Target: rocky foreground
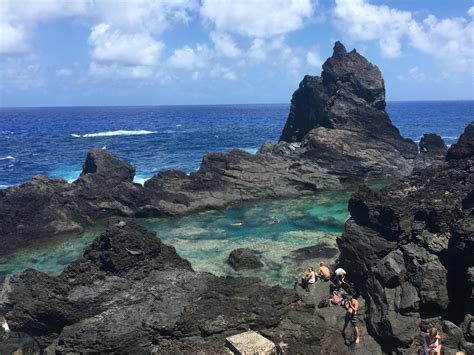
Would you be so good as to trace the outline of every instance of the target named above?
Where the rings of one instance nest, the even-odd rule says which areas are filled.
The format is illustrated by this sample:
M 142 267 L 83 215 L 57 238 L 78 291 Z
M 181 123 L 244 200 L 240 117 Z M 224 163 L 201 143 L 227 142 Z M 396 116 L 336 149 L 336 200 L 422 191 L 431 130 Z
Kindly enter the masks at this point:
M 115 221 L 84 253 L 84 257 L 73 263 L 57 276 L 51 276 L 31 269 L 4 279 L 0 291 L 0 313 L 6 316 L 13 331 L 17 333 L 9 340 L 0 344 L 0 353 L 8 353 L 21 348 L 27 355 L 42 352 L 49 354 L 77 353 L 166 354 L 225 354 L 225 337 L 251 329 L 255 330 L 280 344 L 289 353 L 327 353 L 334 351 L 339 354 L 351 353 L 341 335 L 344 310 L 339 307 L 328 308 L 314 314 L 314 301 L 329 295 L 327 287 L 316 290 L 313 299 L 307 295 L 300 296 L 291 290 L 267 286 L 257 279 L 247 278 L 218 277 L 207 273 L 194 272 L 190 264 L 178 255 L 173 247 L 163 244 L 154 234 L 135 224 Z M 375 353 L 381 352 L 377 343 L 367 336 L 364 343 Z M 356 353 L 365 353 L 360 349 L 355 349 Z
M 449 149 L 445 163 L 415 172 L 377 193 L 363 187 L 352 198 L 349 205 L 351 217 L 338 244 L 341 253 L 340 264 L 348 270 L 348 278 L 362 295 L 360 315 L 361 343 L 355 346 L 348 333 L 346 341 L 341 334 L 344 311 L 341 307 L 317 308 L 317 304 L 329 295 L 329 283 L 316 284 L 309 293 L 267 286 L 257 279 L 224 277 L 194 271 L 189 263 L 178 255 L 173 247 L 163 244 L 154 234 L 131 222 L 112 221 L 106 232 L 93 242 L 81 258 L 55 277 L 31 269 L 5 278 L 0 289 L 0 313 L 6 315 L 11 328 L 17 333 L 15 337 L 0 345 L 0 352 L 20 348 L 30 353 L 41 350 L 47 354 L 70 353 L 155 353 L 159 354 L 224 353 L 225 337 L 252 328 L 278 344 L 286 354 L 347 354 L 418 353 L 421 348 L 422 334 L 428 327 L 437 326 L 442 336 L 445 353 L 453 354 L 459 349 L 468 354 L 474 353 L 474 148 L 474 122 L 468 126 L 456 145 Z
M 64 234 L 81 233 L 99 220 L 113 216 L 140 217 L 174 216 L 211 208 L 220 208 L 234 202 L 295 196 L 310 191 L 334 189 L 341 189 L 351 184 L 380 179 L 391 180 L 410 174 L 414 167 L 427 166 L 443 160 L 446 148 L 440 137 L 425 136 L 420 154 L 415 143 L 400 136 L 398 129 L 392 124 L 385 110 L 385 93 L 384 82 L 379 69 L 354 50 L 348 53 L 340 42 L 336 42 L 333 55 L 324 63 L 321 77 L 306 76 L 293 96 L 290 113 L 279 143 L 265 143 L 256 155 L 235 149 L 229 153 L 211 153 L 204 156 L 199 170 L 188 175 L 180 170 L 170 170 L 159 173 L 142 186 L 133 182 L 135 169 L 104 150 L 94 149 L 88 153 L 80 179 L 72 183 L 43 176 L 36 176 L 19 186 L 0 191 L 0 228 L 1 254 L 9 253 L 38 238 Z

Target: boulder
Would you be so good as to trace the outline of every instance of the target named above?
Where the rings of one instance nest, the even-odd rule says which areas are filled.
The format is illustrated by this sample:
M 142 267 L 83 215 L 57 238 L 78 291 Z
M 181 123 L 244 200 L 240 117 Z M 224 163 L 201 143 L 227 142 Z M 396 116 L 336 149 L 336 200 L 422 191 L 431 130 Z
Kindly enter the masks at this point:
M 254 269 L 263 267 L 263 263 L 260 261 L 260 257 L 258 256 L 257 252 L 251 249 L 247 248 L 240 248 L 234 250 L 230 253 L 227 261 L 230 266 L 236 270 L 249 269 Z
M 446 160 L 453 160 L 471 158 L 474 154 L 474 121 L 472 121 L 465 129 L 463 133 L 458 140 L 457 143 L 453 144 L 448 150 Z

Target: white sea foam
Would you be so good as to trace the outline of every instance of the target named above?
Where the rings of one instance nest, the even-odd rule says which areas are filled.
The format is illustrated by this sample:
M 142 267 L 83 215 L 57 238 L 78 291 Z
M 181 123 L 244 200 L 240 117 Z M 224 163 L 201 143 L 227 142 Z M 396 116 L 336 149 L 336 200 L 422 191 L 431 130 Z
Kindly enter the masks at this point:
M 183 126 L 181 125 L 183 124 L 177 124 L 174 126 L 179 127 Z
M 152 177 L 147 177 L 139 175 L 136 175 L 133 180 L 134 183 L 137 183 L 143 185 L 146 181 L 150 179 Z
M 140 130 L 118 130 L 114 131 L 110 131 L 93 133 L 81 134 L 71 134 L 71 136 L 78 138 L 102 137 L 117 136 L 141 135 L 153 134 L 157 133 L 156 131 Z
M 10 155 L 4 157 L 0 157 L 0 160 L 9 160 L 14 161 L 16 160 L 15 157 L 14 157 Z
M 241 150 L 245 151 L 251 154 L 256 154 L 258 150 L 258 148 L 241 148 Z

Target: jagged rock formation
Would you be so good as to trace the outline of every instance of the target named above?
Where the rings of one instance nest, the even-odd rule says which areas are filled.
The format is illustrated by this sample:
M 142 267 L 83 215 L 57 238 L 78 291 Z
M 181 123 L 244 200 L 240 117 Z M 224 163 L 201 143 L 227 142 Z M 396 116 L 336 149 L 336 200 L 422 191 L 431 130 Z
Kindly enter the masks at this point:
M 364 353 L 361 349 L 346 346 L 341 335 L 344 310 L 338 306 L 320 310 L 314 309 L 314 302 L 328 296 L 327 284 L 313 290 L 319 297 L 303 299 L 292 290 L 266 286 L 256 278 L 224 278 L 205 273 L 194 272 L 188 262 L 177 255 L 174 248 L 163 244 L 154 234 L 135 224 L 115 221 L 111 223 L 107 231 L 92 243 L 82 258 L 73 263 L 57 276 L 52 276 L 30 269 L 19 274 L 7 276 L 0 285 L 0 313 L 5 315 L 12 330 L 29 334 L 46 353 L 103 353 L 140 354 L 147 353 L 170 354 L 196 353 L 219 354 L 224 353 L 225 337 L 250 329 L 254 330 L 277 342 L 286 343 L 288 353 L 303 353 L 326 354 L 334 350 L 337 354 Z M 362 326 L 365 344 L 364 351 L 369 348 L 372 354 L 380 353 L 380 348 Z M 0 342 L 0 353 L 8 349 Z
M 80 179 L 70 184 L 63 180 L 37 176 L 19 186 L 0 191 L 0 239 L 4 245 L 0 254 L 8 253 L 37 238 L 62 234 L 79 233 L 99 220 L 111 216 L 148 217 L 181 215 L 211 208 L 219 208 L 235 202 L 295 196 L 316 190 L 341 189 L 348 185 L 376 179 L 391 180 L 411 173 L 417 150 L 415 143 L 401 137 L 397 128 L 393 126 L 384 110 L 384 86 L 380 71 L 354 50 L 347 54 L 344 46 L 337 41 L 332 57 L 326 61 L 321 77 L 306 77 L 294 95 L 291 112 L 282 137 L 291 141 L 304 136 L 301 141 L 289 143 L 282 141 L 276 144 L 265 143 L 255 156 L 237 149 L 227 153 L 210 153 L 205 156 L 198 171 L 188 175 L 182 171 L 173 169 L 159 173 L 142 185 L 132 183 L 135 169 L 104 150 L 94 149 L 88 153 Z
M 446 164 L 417 171 L 377 193 L 363 187 L 349 201 L 350 218 L 346 225 L 346 231 L 338 241 L 342 265 L 351 271 L 351 278 L 360 288 L 367 303 L 367 319 L 369 332 L 375 337 L 387 352 L 397 351 L 414 352 L 421 347 L 421 332 L 432 326 L 437 326 L 446 340 L 445 347 L 453 349 L 460 348 L 470 354 L 474 348 L 471 328 L 474 311 L 474 284 L 473 279 L 474 261 L 474 150 L 474 122 L 468 126 L 458 142 L 449 149 Z
M 38 237 L 82 232 L 84 228 L 91 225 L 96 221 L 113 215 L 122 216 L 133 216 L 139 205 L 143 205 L 146 200 L 143 187 L 132 182 L 135 172 L 134 168 L 116 158 L 113 154 L 101 149 L 92 149 L 87 155 L 82 174 L 79 179 L 72 183 L 68 183 L 62 179 L 54 179 L 43 176 L 36 176 L 19 186 L 0 191 L 0 239 L 3 244 L 0 254 L 6 253 L 22 246 Z

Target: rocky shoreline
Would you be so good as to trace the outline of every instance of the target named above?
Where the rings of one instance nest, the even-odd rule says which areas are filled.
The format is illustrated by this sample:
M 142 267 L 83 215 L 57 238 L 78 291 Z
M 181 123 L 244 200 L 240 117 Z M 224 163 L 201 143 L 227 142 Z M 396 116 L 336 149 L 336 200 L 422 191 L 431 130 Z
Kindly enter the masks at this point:
M 103 149 L 92 149 L 87 155 L 80 178 L 73 183 L 37 175 L 20 186 L 0 190 L 0 238 L 4 245 L 0 254 L 7 254 L 19 249 L 31 240 L 53 236 L 80 233 L 100 220 L 114 216 L 131 217 L 149 217 L 178 216 L 207 209 L 221 208 L 232 203 L 247 201 L 297 196 L 309 191 L 343 189 L 347 186 L 363 182 L 382 180 L 393 180 L 410 174 L 415 166 L 428 166 L 444 159 L 438 148 L 440 138 L 425 140 L 420 154 L 415 143 L 402 137 L 385 112 L 385 93 L 384 82 L 379 69 L 354 50 L 348 53 L 340 42 L 336 42 L 333 55 L 324 63 L 321 77 L 306 76 L 294 94 L 288 119 L 279 143 L 265 143 L 255 155 L 237 149 L 227 153 L 211 153 L 204 156 L 199 170 L 188 175 L 180 170 L 172 169 L 158 173 L 143 185 L 133 183 L 135 169 L 129 164 L 121 161 Z
M 351 354 L 416 353 L 420 350 L 423 332 L 434 325 L 441 332 L 445 353 L 461 350 L 468 354 L 474 353 L 474 121 L 469 125 L 456 143 L 448 149 L 437 135 L 425 135 L 420 143 L 420 153 L 413 141 L 403 139 L 386 114 L 384 84 L 379 70 L 354 50 L 349 52 L 337 41 L 332 57 L 325 62 L 321 77 L 305 77 L 293 96 L 291 112 L 279 143 L 265 144 L 255 156 L 236 149 L 228 154 L 212 153 L 205 156 L 198 172 L 188 175 L 178 170 L 162 171 L 142 186 L 133 182 L 135 169 L 102 149 L 94 149 L 88 153 L 81 176 L 75 183 L 38 176 L 19 186 L 0 191 L 0 239 L 3 243 L 1 253 L 11 252 L 30 240 L 51 235 L 80 232 L 100 219 L 114 217 L 105 232 L 88 247 L 81 258 L 55 276 L 30 269 L 0 279 L 0 313 L 6 316 L 16 336 L 0 344 L 0 353 L 18 348 L 29 354 L 93 353 L 152 354 L 224 353 L 225 337 L 252 329 L 280 345 L 285 353 Z M 320 189 L 337 189 L 383 177 L 396 182 L 376 193 L 362 186 L 349 202 L 350 219 L 346 223 L 344 234 L 338 239 L 339 264 L 349 272 L 347 278 L 361 296 L 361 344 L 346 343 L 341 335 L 345 311 L 339 307 L 317 308 L 318 303 L 329 295 L 329 283 L 316 284 L 309 293 L 265 285 L 257 278 L 221 277 L 194 271 L 190 263 L 178 255 L 173 247 L 165 244 L 154 234 L 133 222 L 115 218 L 181 215 L 204 209 L 222 207 L 234 202 L 291 196 Z M 232 262 L 239 266 L 252 257 L 248 250 L 234 254 Z M 301 257 L 319 251 L 306 248 L 298 251 Z M 253 259 L 251 266 L 261 266 Z

